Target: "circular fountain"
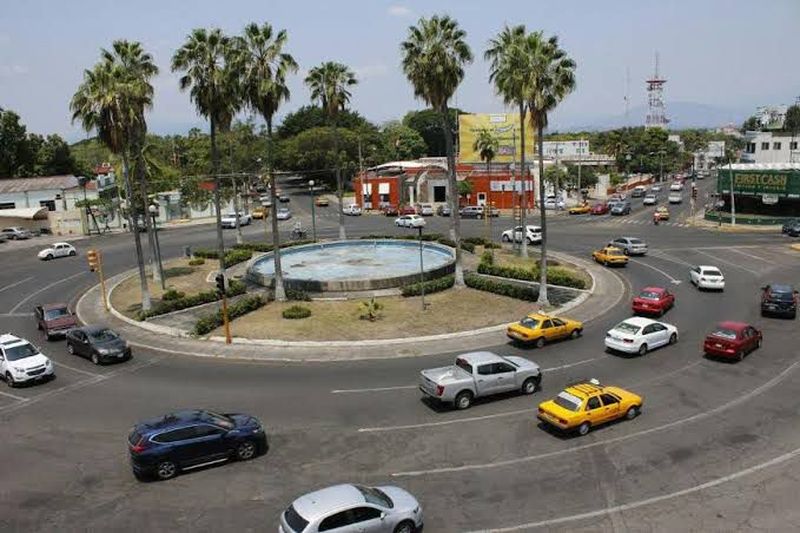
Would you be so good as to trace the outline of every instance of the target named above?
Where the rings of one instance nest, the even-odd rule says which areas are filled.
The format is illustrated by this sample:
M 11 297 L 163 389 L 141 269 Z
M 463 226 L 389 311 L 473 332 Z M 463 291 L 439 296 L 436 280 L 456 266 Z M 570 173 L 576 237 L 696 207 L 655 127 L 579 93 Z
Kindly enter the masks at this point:
M 379 239 L 375 240 L 349 240 L 310 244 L 282 249 L 280 254 L 285 287 L 312 293 L 371 291 L 395 288 L 420 281 L 420 247 L 418 241 Z M 433 279 L 454 272 L 455 253 L 452 248 L 436 243 L 424 242 L 422 249 L 422 263 L 426 279 Z M 274 273 L 274 258 L 271 252 L 252 259 L 247 268 L 247 275 L 251 281 L 266 286 L 272 286 Z

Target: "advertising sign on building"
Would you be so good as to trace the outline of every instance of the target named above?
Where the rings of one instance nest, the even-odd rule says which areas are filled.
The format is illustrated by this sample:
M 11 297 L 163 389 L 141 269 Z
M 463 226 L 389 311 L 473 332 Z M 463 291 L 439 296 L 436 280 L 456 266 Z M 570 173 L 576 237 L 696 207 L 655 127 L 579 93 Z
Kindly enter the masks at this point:
M 723 168 L 719 172 L 718 187 L 718 193 L 730 193 L 730 176 L 733 175 L 733 190 L 734 194 L 754 196 L 767 195 L 773 195 L 777 197 L 800 198 L 800 170 L 738 170 L 727 171 Z
M 459 116 L 459 158 L 461 162 L 478 163 L 482 161 L 479 152 L 474 149 L 475 140 L 481 130 L 486 129 L 492 132 L 498 140 L 499 145 L 497 154 L 493 160 L 494 163 L 509 163 L 518 158 L 521 153 L 521 143 L 519 115 L 514 113 L 502 113 L 498 114 L 464 114 Z M 533 130 L 530 126 L 530 119 L 528 115 L 525 120 L 525 158 L 532 160 L 534 149 L 534 139 Z M 513 144 L 516 139 L 516 148 Z

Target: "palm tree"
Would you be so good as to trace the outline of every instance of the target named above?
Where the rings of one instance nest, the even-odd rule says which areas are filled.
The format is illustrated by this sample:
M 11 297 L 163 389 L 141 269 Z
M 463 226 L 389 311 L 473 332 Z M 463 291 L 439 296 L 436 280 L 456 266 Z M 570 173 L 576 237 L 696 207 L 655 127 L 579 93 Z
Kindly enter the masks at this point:
M 267 159 L 267 172 L 270 178 L 270 191 L 272 206 L 277 206 L 276 183 L 273 173 L 273 118 L 282 103 L 289 100 L 290 92 L 286 82 L 287 75 L 296 72 L 298 67 L 292 56 L 283 51 L 288 38 L 285 29 L 273 34 L 273 28 L 267 23 L 260 27 L 254 23 L 245 27 L 243 35 L 235 40 L 238 59 L 243 68 L 242 74 L 243 94 L 246 104 L 251 108 L 261 114 L 267 125 L 268 148 Z M 275 300 L 282 301 L 286 300 L 281 265 L 277 210 L 273 207 L 271 214 L 275 279 Z
M 319 102 L 323 110 L 327 115 L 334 129 L 334 149 L 336 160 L 336 166 L 335 171 L 336 175 L 339 216 L 339 239 L 346 239 L 346 233 L 344 223 L 343 200 L 343 186 L 340 167 L 340 157 L 338 143 L 337 117 L 340 111 L 344 111 L 351 98 L 351 94 L 348 88 L 358 83 L 354 72 L 345 65 L 334 62 L 326 62 L 311 69 L 304 81 L 311 91 L 311 102 Z
M 147 312 L 151 307 L 150 295 L 145 272 L 143 252 L 135 214 L 136 209 L 130 175 L 131 157 L 138 159 L 142 152 L 137 148 L 146 131 L 144 111 L 152 106 L 153 88 L 149 80 L 158 72 L 150 57 L 142 51 L 140 44 L 117 40 L 113 45 L 113 51 L 101 50 L 101 60 L 90 70 L 84 71 L 84 78 L 70 102 L 73 123 L 78 120 L 86 131 L 96 131 L 101 142 L 122 159 L 123 175 L 128 203 L 128 222 L 134 238 L 141 293 L 141 309 Z M 123 58 L 119 51 L 127 51 Z M 128 61 L 134 57 L 138 61 Z
M 484 54 L 485 59 L 490 62 L 490 80 L 494 83 L 496 92 L 503 98 L 505 104 L 516 106 L 519 112 L 520 136 L 520 168 L 522 184 L 522 200 L 520 210 L 520 223 L 523 228 L 526 226 L 527 202 L 526 186 L 528 182 L 527 169 L 525 162 L 525 117 L 527 104 L 526 96 L 531 75 L 529 58 L 525 51 L 526 29 L 524 24 L 512 27 L 507 26 L 495 38 L 490 40 L 489 47 Z M 523 238 L 521 244 L 521 257 L 528 258 L 528 244 L 527 239 Z
M 487 174 L 488 175 L 490 171 L 490 163 L 496 156 L 499 146 L 499 142 L 493 131 L 487 128 L 481 128 L 477 133 L 473 146 L 473 150 L 478 152 L 480 159 L 485 162 Z
M 576 85 L 575 74 L 576 64 L 558 44 L 557 36 L 545 38 L 542 32 L 533 32 L 526 39 L 525 48 L 531 62 L 531 76 L 526 96 L 528 108 L 531 114 L 531 126 L 537 129 L 539 180 L 539 195 L 542 239 L 541 247 L 539 305 L 548 305 L 547 286 L 547 237 L 546 214 L 543 207 L 545 195 L 544 178 L 543 132 L 548 123 L 548 113 L 552 112 L 564 98 L 574 90 Z
M 445 140 L 448 166 L 448 185 L 451 210 L 451 237 L 455 244 L 456 261 L 455 276 L 455 286 L 464 287 L 463 269 L 462 264 L 460 221 L 458 214 L 458 202 L 453 133 L 449 124 L 448 102 L 465 76 L 464 67 L 473 60 L 471 51 L 465 40 L 466 33 L 461 29 L 456 21 L 448 16 L 435 16 L 428 19 L 422 17 L 416 25 L 409 28 L 407 38 L 401 45 L 403 71 L 413 87 L 415 96 L 421 99 L 439 113 Z
M 220 166 L 219 153 L 217 145 L 217 130 L 223 131 L 228 129 L 234 115 L 241 107 L 236 59 L 230 39 L 217 28 L 209 30 L 201 28 L 192 31 L 187 37 L 186 41 L 174 54 L 172 60 L 172 71 L 183 72 L 179 86 L 183 90 L 189 89 L 191 98 L 200 114 L 209 120 L 210 132 L 212 174 L 215 179 L 214 197 L 217 227 L 217 242 L 220 272 L 224 272 L 224 243 L 222 234 L 221 219 L 219 170 Z

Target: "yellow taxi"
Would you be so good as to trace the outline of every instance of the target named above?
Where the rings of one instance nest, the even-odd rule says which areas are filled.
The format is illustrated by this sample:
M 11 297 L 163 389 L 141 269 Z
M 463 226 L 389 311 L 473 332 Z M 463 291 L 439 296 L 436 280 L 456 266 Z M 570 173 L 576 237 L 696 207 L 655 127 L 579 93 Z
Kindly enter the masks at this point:
M 320 196 L 315 198 L 315 205 L 318 207 L 325 207 L 329 206 L 329 199 L 323 196 Z
M 269 209 L 265 207 L 261 206 L 254 207 L 251 212 L 252 219 L 263 219 L 269 214 Z
M 670 216 L 669 209 L 665 206 L 661 206 L 656 208 L 655 212 L 659 214 L 659 220 L 669 220 Z
M 538 313 L 531 313 L 518 322 L 510 324 L 507 328 L 507 335 L 513 342 L 523 344 L 533 344 L 538 348 L 544 347 L 544 342 L 566 338 L 576 338 L 582 333 L 583 325 L 580 321 Z
M 572 207 L 567 211 L 571 215 L 588 214 L 591 212 L 591 208 L 588 203 L 582 203 L 582 204 Z
M 546 424 L 562 431 L 576 431 L 581 436 L 585 435 L 593 428 L 612 421 L 623 418 L 631 420 L 640 414 L 644 398 L 636 394 L 615 386 L 602 386 L 596 379 L 570 384 L 554 398 L 539 404 L 537 418 Z
M 628 258 L 621 249 L 613 246 L 607 246 L 603 248 L 592 252 L 592 256 L 595 261 L 606 266 L 613 265 L 620 265 L 625 266 L 628 262 Z

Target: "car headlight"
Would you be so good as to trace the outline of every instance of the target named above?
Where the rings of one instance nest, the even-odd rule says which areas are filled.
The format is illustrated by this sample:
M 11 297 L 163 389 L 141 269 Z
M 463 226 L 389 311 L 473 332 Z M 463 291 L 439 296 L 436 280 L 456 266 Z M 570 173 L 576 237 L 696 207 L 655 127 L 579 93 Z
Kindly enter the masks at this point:
M 104 348 L 98 348 L 97 351 L 98 354 L 103 355 L 107 355 L 111 353 L 111 350 Z
M 48 359 L 45 364 L 47 366 L 45 367 L 51 368 L 53 365 L 52 361 Z

